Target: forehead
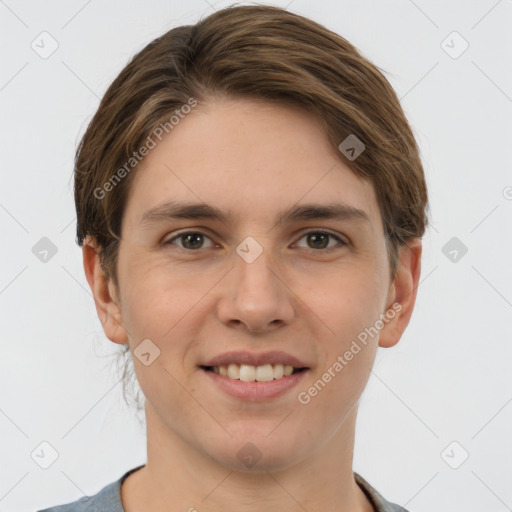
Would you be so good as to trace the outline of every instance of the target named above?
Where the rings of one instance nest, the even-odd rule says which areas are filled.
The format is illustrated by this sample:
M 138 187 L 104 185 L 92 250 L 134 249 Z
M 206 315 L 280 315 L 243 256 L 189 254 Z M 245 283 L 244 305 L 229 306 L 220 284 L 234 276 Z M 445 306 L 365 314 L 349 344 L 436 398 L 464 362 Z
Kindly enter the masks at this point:
M 136 168 L 125 212 L 132 228 L 140 223 L 148 210 L 168 201 L 206 203 L 231 214 L 234 219 L 242 221 L 244 216 L 256 222 L 275 223 L 276 213 L 300 204 L 343 204 L 366 213 L 372 223 L 378 223 L 381 218 L 372 184 L 357 177 L 345 164 L 329 142 L 319 119 L 309 112 L 297 107 L 246 99 L 213 100 L 196 108 L 176 125 L 169 134 L 164 136 Z

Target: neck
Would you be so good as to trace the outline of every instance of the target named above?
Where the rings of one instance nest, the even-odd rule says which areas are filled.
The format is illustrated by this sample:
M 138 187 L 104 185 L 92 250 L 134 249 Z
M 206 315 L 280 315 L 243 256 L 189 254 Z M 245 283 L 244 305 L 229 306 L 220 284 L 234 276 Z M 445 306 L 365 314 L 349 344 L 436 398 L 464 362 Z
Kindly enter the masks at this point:
M 255 512 L 263 509 L 271 511 L 288 510 L 294 512 L 318 512 L 326 510 L 340 512 L 373 512 L 373 508 L 355 481 L 352 469 L 355 423 L 357 407 L 353 408 L 340 428 L 311 456 L 284 469 L 252 471 L 235 471 L 220 464 L 168 430 L 151 407 L 147 404 L 146 409 L 148 458 L 146 466 L 126 477 L 121 488 L 121 498 L 126 512 L 168 512 L 178 510 L 193 512 Z

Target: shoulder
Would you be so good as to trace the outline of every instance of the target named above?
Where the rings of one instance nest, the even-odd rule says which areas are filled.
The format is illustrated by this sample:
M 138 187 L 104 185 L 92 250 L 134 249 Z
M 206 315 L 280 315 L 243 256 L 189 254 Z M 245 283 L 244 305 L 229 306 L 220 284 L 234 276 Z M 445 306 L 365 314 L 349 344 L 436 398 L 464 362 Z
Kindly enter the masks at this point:
M 58 505 L 38 511 L 39 512 L 97 512 L 98 509 L 105 512 L 122 512 L 117 509 L 112 507 L 115 494 L 116 486 L 117 482 L 113 482 L 94 495 L 90 496 L 85 496 L 75 501 L 64 504 Z
M 91 496 L 84 496 L 81 498 L 72 502 L 47 508 L 37 512 L 98 512 L 98 510 L 105 512 L 124 512 L 124 510 L 119 508 L 119 497 L 118 497 L 120 486 L 119 481 L 117 481 L 107 485 L 97 493 Z
M 354 477 L 356 482 L 363 491 L 373 506 L 376 512 L 408 512 L 406 509 L 399 505 L 388 501 L 358 473 L 354 472 Z
M 74 501 L 64 504 L 53 506 L 49 508 L 38 510 L 37 512 L 119 512 L 125 512 L 122 504 L 120 491 L 123 480 L 131 473 L 143 466 L 140 466 L 127 472 L 117 480 L 107 485 L 94 495 L 88 496 L 84 496 Z

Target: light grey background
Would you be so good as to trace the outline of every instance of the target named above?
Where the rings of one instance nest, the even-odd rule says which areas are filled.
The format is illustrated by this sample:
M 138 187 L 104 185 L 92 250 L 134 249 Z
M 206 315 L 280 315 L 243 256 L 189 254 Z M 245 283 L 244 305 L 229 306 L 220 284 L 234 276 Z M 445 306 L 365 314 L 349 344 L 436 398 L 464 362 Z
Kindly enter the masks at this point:
M 272 1 L 316 20 L 348 39 L 385 72 L 398 94 L 420 145 L 428 182 L 433 224 L 424 238 L 423 268 L 415 312 L 405 335 L 394 349 L 380 349 L 373 374 L 362 399 L 357 427 L 354 468 L 387 498 L 415 512 L 512 511 L 512 403 L 511 364 L 512 260 L 511 225 L 512 215 L 511 130 L 512 98 L 512 4 L 511 0 L 453 1 L 400 0 L 384 1 Z M 57 1 L 20 3 L 0 0 L 0 45 L 3 50 L 0 74 L 1 163 L 0 218 L 2 244 L 0 274 L 1 347 L 0 370 L 0 511 L 24 512 L 67 502 L 97 491 L 129 469 L 145 462 L 145 437 L 131 410 L 122 404 L 119 377 L 107 356 L 119 348 L 104 337 L 83 271 L 80 249 L 76 246 L 72 177 L 73 158 L 77 143 L 108 85 L 137 50 L 175 25 L 188 24 L 232 2 L 192 1 Z M 42 469 L 30 456 L 43 440 L 51 444 L 60 456 L 48 469 Z M 45 236 L 55 244 L 58 253 L 43 263 L 31 250 Z M 450 246 L 443 248 L 454 236 L 468 248 L 465 255 Z M 47 59 L 36 53 L 51 50 L 52 38 L 59 46 Z M 470 457 L 457 469 L 450 468 L 460 463 L 466 451 Z

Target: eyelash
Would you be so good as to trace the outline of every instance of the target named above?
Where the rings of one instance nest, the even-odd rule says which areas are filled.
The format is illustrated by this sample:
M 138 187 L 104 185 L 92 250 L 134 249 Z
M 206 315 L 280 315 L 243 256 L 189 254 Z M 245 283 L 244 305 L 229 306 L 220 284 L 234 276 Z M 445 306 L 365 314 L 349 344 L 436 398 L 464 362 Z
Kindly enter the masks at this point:
M 333 233 L 322 230 L 311 230 L 302 234 L 299 240 L 300 240 L 310 234 L 321 234 L 326 235 L 337 240 L 339 243 L 337 246 L 320 249 L 305 249 L 309 251 L 317 253 L 320 252 L 329 252 L 334 249 L 343 247 L 349 244 Z M 199 231 L 184 231 L 179 233 L 161 244 L 165 246 L 168 245 L 172 245 L 174 241 L 181 238 L 186 235 L 194 234 L 203 236 L 212 239 L 207 235 Z M 196 249 L 189 249 L 182 247 L 178 246 L 179 249 L 188 252 L 197 252 L 204 248 Z

